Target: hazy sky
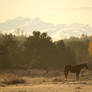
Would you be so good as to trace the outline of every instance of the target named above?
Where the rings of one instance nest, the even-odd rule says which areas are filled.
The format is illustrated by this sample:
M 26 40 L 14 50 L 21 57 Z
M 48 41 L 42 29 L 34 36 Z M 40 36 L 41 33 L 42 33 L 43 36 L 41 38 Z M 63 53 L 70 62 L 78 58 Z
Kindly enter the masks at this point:
M 32 18 L 38 17 L 47 22 L 51 22 L 57 24 L 70 24 L 75 22 L 88 24 L 92 25 L 92 0 L 0 0 L 0 22 L 3 22 L 9 19 L 16 18 L 14 17 L 20 16 Z

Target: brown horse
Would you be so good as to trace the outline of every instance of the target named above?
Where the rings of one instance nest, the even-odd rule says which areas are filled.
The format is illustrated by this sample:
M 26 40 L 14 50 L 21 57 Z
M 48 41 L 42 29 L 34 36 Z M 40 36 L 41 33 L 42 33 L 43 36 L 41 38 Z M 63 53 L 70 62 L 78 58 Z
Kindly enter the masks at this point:
M 87 64 L 81 64 L 79 65 L 74 65 L 76 66 L 69 65 L 65 65 L 64 68 L 64 77 L 66 81 L 67 79 L 67 77 L 69 72 L 74 73 L 76 73 L 76 80 L 79 80 L 79 76 L 81 69 L 85 68 L 88 69 L 88 68 Z

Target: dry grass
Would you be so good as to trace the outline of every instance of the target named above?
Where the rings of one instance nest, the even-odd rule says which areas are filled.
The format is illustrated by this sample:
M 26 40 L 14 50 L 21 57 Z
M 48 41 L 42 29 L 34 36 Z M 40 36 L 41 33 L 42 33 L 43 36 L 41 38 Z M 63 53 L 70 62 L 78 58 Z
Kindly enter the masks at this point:
M 53 84 L 54 83 L 50 84 L 44 84 L 34 85 L 30 85 L 22 86 L 24 85 L 14 86 L 2 87 L 0 88 L 0 92 L 92 92 L 92 86 L 89 84 L 83 85 L 85 84 L 75 84 L 73 81 L 73 84 L 61 84 L 63 83 Z
M 88 72 L 84 73 L 84 76 L 80 76 L 81 81 L 80 79 L 80 81 L 76 81 L 74 76 L 72 75 L 74 74 L 69 74 L 68 81 L 64 81 L 63 74 L 63 72 L 53 71 L 55 72 L 50 71 L 47 75 L 45 71 L 32 70 L 34 71 L 14 71 L 11 73 L 12 72 L 1 73 L 0 76 L 0 92 L 77 92 L 76 90 L 80 90 L 79 92 L 91 92 L 92 88 L 92 87 L 89 88 L 90 85 L 92 85 L 92 80 L 91 75 L 92 77 L 92 72 Z M 85 79 L 89 77 L 89 78 L 91 79 L 87 80 Z M 89 91 L 87 90 L 90 89 Z
M 6 73 L 1 75 L 0 76 L 0 84 L 11 85 L 23 83 L 27 82 L 24 80 L 24 79 L 13 74 L 8 73 L 10 74 Z
M 46 83 L 57 82 L 61 82 L 62 80 L 61 76 L 59 76 L 60 74 L 60 72 L 55 71 L 57 72 L 49 72 L 47 75 L 45 71 L 40 71 L 34 70 L 30 72 L 31 71 L 26 71 L 26 72 L 22 70 L 23 71 L 13 71 L 11 74 L 11 71 L 9 72 L 10 71 L 2 73 L 0 75 L 0 83 L 1 87 L 2 85 L 6 86 L 4 85 L 9 85 L 24 84 L 41 84 Z M 23 74 L 24 72 L 24 76 Z
M 25 70 L 27 71 L 23 70 L 16 71 L 18 70 L 15 71 L 12 71 L 12 73 L 8 71 L 9 72 L 3 73 L 1 73 L 0 76 L 0 84 L 12 85 L 13 83 L 13 85 L 16 84 L 38 84 L 49 83 L 64 82 L 64 77 L 63 79 L 64 75 L 63 72 L 53 71 L 55 72 L 51 71 L 47 74 L 46 71 L 40 70 L 33 70 L 29 71 L 31 70 Z M 80 74 L 80 79 L 82 80 L 86 80 L 89 79 L 87 78 L 92 79 L 90 76 L 91 76 L 92 74 L 91 72 L 86 72 L 83 77 L 83 75 L 81 76 Z M 73 79 L 71 80 L 75 79 L 75 74 L 69 74 L 68 79 Z M 87 76 L 88 74 L 89 76 Z

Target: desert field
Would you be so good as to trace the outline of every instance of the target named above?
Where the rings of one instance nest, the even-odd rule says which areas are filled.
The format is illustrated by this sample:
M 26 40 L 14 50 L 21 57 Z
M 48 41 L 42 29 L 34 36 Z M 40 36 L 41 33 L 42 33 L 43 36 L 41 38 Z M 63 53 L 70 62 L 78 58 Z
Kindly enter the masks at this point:
M 83 82 L 70 82 L 66 83 L 68 82 L 64 83 L 51 83 L 34 85 L 28 84 L 30 85 L 18 85 L 14 86 L 10 85 L 12 86 L 0 87 L 0 92 L 92 92 L 92 81 L 89 83 L 85 81 Z
M 92 72 L 90 71 L 85 72 L 80 74 L 80 80 L 78 81 L 75 80 L 75 75 L 70 73 L 68 77 L 68 80 L 66 81 L 64 81 L 63 74 L 63 72 L 54 72 L 56 71 L 52 72 L 47 73 L 49 74 L 45 74 L 45 72 L 41 71 L 43 72 L 37 72 L 39 71 L 32 72 L 32 70 L 29 74 L 29 72 L 18 71 L 16 72 L 11 72 L 13 73 L 8 72 L 4 73 L 1 73 L 0 78 L 0 92 L 92 92 Z

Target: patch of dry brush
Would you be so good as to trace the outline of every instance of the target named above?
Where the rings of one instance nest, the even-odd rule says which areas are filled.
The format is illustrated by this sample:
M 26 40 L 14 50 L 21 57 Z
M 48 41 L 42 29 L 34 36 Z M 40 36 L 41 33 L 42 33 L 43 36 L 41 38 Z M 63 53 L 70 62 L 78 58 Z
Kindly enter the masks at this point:
M 23 83 L 27 82 L 24 80 L 24 79 L 13 74 L 4 73 L 6 74 L 1 74 L 0 77 L 0 84 L 11 85 Z

